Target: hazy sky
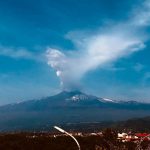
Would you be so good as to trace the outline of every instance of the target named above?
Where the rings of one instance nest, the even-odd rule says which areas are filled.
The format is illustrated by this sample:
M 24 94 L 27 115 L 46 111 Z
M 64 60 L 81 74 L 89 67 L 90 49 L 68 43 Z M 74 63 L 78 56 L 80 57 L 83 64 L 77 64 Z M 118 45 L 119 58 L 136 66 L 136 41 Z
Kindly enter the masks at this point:
M 76 88 L 80 88 L 84 91 L 98 96 L 122 100 L 134 100 L 150 102 L 150 15 L 150 0 L 63 0 L 0 0 L 0 105 L 15 102 L 52 95 L 58 92 L 63 88 L 68 89 L 72 87 Z

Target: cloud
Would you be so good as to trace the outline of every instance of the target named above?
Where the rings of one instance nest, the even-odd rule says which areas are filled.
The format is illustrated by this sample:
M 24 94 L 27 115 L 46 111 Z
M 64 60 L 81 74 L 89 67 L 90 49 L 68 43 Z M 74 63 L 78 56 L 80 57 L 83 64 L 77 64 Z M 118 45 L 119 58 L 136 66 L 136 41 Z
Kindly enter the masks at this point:
M 150 83 L 149 85 L 150 81 L 150 72 L 145 72 L 145 73 L 142 79 L 142 86 L 148 86 L 149 88 Z
M 130 19 L 125 22 L 115 22 L 117 23 L 106 27 L 102 27 L 94 33 L 82 31 L 78 32 L 69 32 L 66 37 L 70 39 L 74 44 L 76 48 L 76 51 L 66 52 L 64 49 L 64 52 L 57 49 L 48 48 L 47 51 L 48 64 L 56 70 L 56 75 L 61 79 L 61 85 L 66 89 L 70 89 L 73 87 L 75 87 L 78 82 L 86 73 L 90 71 L 104 66 L 110 63 L 115 63 L 119 58 L 126 57 L 136 52 L 145 48 L 146 47 L 145 43 L 147 39 L 140 32 L 139 25 L 144 28 L 145 25 L 148 21 L 148 15 L 144 9 L 149 1 L 145 1 L 141 9 L 141 13 L 136 15 L 134 13 L 132 21 Z M 145 13 L 145 17 L 143 23 L 140 23 L 140 18 L 142 18 Z
M 137 9 L 134 9 L 132 18 L 130 19 L 132 20 L 131 23 L 138 26 L 149 26 L 150 24 L 150 0 L 146 0 L 139 6 L 135 8 Z
M 140 63 L 136 63 L 133 67 L 133 69 L 137 72 L 139 72 L 143 70 L 145 66 Z
M 20 48 L 8 47 L 0 45 L 0 54 L 1 56 L 5 56 L 17 59 L 26 59 L 39 60 L 37 61 L 42 60 L 41 55 L 37 55 L 34 53 L 24 48 Z
M 27 50 L 22 48 L 18 50 L 19 49 L 15 50 L 17 49 L 10 47 L 5 47 L 0 45 L 0 55 L 7 56 L 14 58 L 18 58 L 22 57 L 27 58 L 32 57 L 32 54 L 28 51 Z

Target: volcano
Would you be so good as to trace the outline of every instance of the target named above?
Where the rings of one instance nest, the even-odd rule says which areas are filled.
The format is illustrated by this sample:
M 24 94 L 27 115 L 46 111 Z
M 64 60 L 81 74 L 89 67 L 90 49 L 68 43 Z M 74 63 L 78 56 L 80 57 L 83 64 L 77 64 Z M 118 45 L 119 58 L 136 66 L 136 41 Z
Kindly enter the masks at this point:
M 47 97 L 37 100 L 32 100 L 6 105 L 0 107 L 0 131 L 13 131 L 32 130 L 30 131 L 37 130 L 43 130 L 47 127 L 60 124 L 73 123 L 91 122 L 111 121 L 115 121 L 124 120 L 135 117 L 142 117 L 150 115 L 150 104 L 146 103 L 142 103 L 134 101 L 122 101 L 112 100 L 104 98 L 100 98 L 96 96 L 89 95 L 79 91 L 64 91 L 54 96 Z

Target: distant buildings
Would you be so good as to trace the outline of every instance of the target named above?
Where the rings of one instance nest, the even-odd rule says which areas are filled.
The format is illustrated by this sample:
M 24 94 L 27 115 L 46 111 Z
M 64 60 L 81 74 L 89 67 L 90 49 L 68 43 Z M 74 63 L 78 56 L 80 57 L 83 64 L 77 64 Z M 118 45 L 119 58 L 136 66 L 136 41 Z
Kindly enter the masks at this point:
M 150 141 L 150 134 L 148 133 L 137 133 L 133 134 L 129 133 L 130 134 L 124 133 L 118 133 L 118 140 L 121 140 L 122 142 L 133 141 L 146 140 Z

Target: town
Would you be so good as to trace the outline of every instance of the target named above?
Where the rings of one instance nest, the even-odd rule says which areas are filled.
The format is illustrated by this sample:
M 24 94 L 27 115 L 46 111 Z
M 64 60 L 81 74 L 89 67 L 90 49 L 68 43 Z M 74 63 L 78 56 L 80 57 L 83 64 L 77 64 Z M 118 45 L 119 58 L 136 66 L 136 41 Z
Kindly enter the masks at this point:
M 70 131 L 69 134 L 73 136 L 78 142 L 81 149 L 82 150 L 112 150 L 149 150 L 150 148 L 150 134 L 148 133 L 134 133 L 130 132 L 126 133 L 124 132 L 120 133 L 109 128 L 107 128 L 102 131 L 89 133 L 77 132 Z M 49 148 L 55 150 L 75 150 L 78 148 L 76 143 L 67 134 L 59 132 L 48 132 L 43 131 L 39 132 L 25 132 L 1 133 L 0 136 L 0 149 L 7 149 L 16 150 L 23 149 L 21 150 L 29 149 L 44 150 L 48 150 Z

